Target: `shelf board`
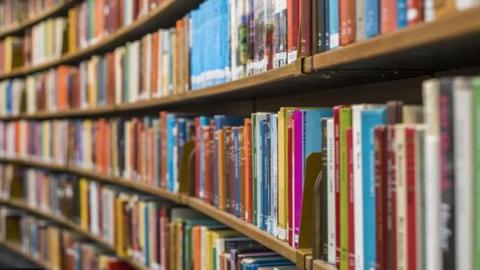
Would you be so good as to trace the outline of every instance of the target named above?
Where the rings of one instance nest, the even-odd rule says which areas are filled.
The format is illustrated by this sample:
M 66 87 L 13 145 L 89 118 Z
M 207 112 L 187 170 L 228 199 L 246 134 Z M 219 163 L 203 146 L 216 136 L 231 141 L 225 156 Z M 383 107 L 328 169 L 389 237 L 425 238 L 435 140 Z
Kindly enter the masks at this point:
M 218 209 L 208 204 L 197 198 L 193 198 L 189 197 L 187 201 L 187 205 L 215 219 L 241 233 L 257 241 L 261 244 L 295 263 L 297 259 L 297 253 L 295 249 L 289 246 L 286 242 L 282 241 L 259 229 L 254 225 L 244 221 L 231 214 Z
M 19 244 L 14 243 L 5 241 L 0 241 L 0 246 L 2 246 L 7 249 L 17 254 L 43 269 L 52 269 L 49 264 L 42 260 L 24 251 Z
M 73 231 L 79 235 L 91 241 L 102 248 L 109 253 L 114 254 L 121 259 L 127 262 L 136 269 L 141 270 L 148 269 L 137 261 L 132 258 L 123 257 L 118 255 L 114 247 L 109 243 L 97 236 L 93 234 L 88 231 L 83 229 L 78 225 L 72 222 L 64 217 L 30 206 L 22 201 L 14 200 L 7 200 L 0 197 L 0 204 L 6 205 L 14 208 L 21 209 L 31 214 L 53 222 L 69 229 Z
M 32 17 L 25 20 L 25 21 L 1 28 L 0 31 L 0 39 L 1 39 L 9 35 L 14 35 L 24 33 L 26 29 L 33 25 L 38 23 L 43 20 L 60 15 L 65 14 L 73 5 L 80 1 L 74 0 L 67 0 L 63 3 L 59 4 Z
M 303 265 L 303 262 L 298 262 L 299 255 L 299 251 L 291 247 L 287 243 L 276 238 L 261 230 L 252 224 L 246 222 L 226 212 L 219 210 L 197 198 L 191 197 L 186 195 L 169 192 L 160 188 L 145 184 L 140 182 L 136 182 L 123 179 L 106 176 L 99 173 L 93 172 L 83 169 L 76 168 L 71 166 L 54 165 L 40 162 L 18 159 L 0 158 L 0 162 L 3 162 L 61 172 L 73 174 L 93 180 L 123 187 L 143 193 L 172 201 L 180 205 L 185 205 L 197 210 L 214 219 L 240 232 L 254 240 L 262 244 L 266 247 L 280 254 L 298 265 Z
M 421 23 L 390 33 L 386 33 L 370 39 L 354 43 L 350 45 L 315 55 L 307 59 L 304 68 L 309 72 L 331 73 L 332 76 L 341 71 L 360 72 L 395 70 L 399 72 L 406 71 L 436 71 L 457 68 L 480 63 L 478 55 L 478 49 L 480 45 L 480 5 L 467 10 L 455 12 L 427 23 Z
M 192 0 L 188 1 L 176 0 L 165 0 L 153 11 L 137 19 L 131 24 L 120 29 L 97 42 L 87 47 L 78 50 L 72 53 L 68 53 L 57 59 L 33 66 L 23 67 L 12 71 L 11 73 L 0 75 L 0 80 L 27 75 L 61 65 L 76 64 L 81 61 L 86 60 L 92 56 L 110 51 L 119 46 L 123 45 L 129 41 L 136 40 L 148 33 L 155 31 L 161 28 L 172 26 L 176 21 L 182 17 L 199 4 L 203 0 Z

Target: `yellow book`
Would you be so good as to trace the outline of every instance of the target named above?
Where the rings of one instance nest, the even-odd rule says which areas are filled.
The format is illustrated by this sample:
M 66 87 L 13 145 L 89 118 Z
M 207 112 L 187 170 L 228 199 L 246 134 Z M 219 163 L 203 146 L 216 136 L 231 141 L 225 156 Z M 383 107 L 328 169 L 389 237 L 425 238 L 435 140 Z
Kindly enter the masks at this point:
M 296 108 L 290 107 L 281 107 L 278 116 L 278 169 L 278 202 L 277 233 L 277 237 L 282 240 L 287 240 L 288 218 L 288 146 L 287 142 L 288 140 L 288 115 Z
M 178 269 L 176 263 L 177 262 L 176 257 L 177 252 L 177 247 L 175 243 L 177 243 L 176 238 L 177 238 L 176 235 L 175 225 L 176 221 L 175 221 L 168 223 L 169 231 L 171 232 L 170 235 L 170 239 L 169 260 L 171 264 L 170 267 L 172 269 Z
M 125 248 L 124 230 L 123 221 L 123 207 L 124 203 L 128 200 L 128 198 L 122 194 L 115 199 L 115 236 L 116 234 L 115 248 L 119 256 L 123 257 L 127 255 Z
M 85 230 L 89 230 L 89 222 L 88 218 L 89 216 L 88 211 L 89 207 L 88 192 L 89 183 L 87 182 L 89 181 L 84 178 L 82 178 L 78 181 L 80 181 L 79 185 L 80 197 L 80 220 L 81 220 L 80 224 L 81 228 Z
M 220 210 L 225 210 L 226 200 L 226 188 L 225 159 L 225 147 L 224 140 L 225 142 L 224 130 L 220 128 L 217 132 L 218 138 L 218 154 L 217 152 L 218 158 L 218 205 Z
M 145 209 L 145 202 L 140 200 L 138 202 L 138 209 L 139 213 L 138 218 L 139 216 L 138 227 L 139 232 L 138 236 L 139 240 L 139 245 L 140 251 L 143 251 L 145 248 L 145 217 L 144 213 Z
M 12 70 L 12 57 L 13 53 L 12 49 L 13 45 L 12 36 L 9 36 L 4 39 L 4 72 L 7 73 L 11 72 Z
M 61 261 L 60 254 L 60 244 L 59 229 L 55 227 L 48 227 L 47 230 L 47 237 L 48 245 L 47 243 L 48 251 L 48 260 L 51 267 L 51 268 L 55 270 L 60 269 L 61 266 L 60 261 Z
M 68 52 L 71 53 L 75 52 L 77 49 L 77 16 L 78 18 L 77 9 L 75 8 L 71 8 L 68 12 Z
M 94 56 L 87 64 L 88 74 L 88 85 L 87 89 L 88 101 L 88 105 L 91 107 L 95 107 L 97 104 L 97 88 L 98 90 L 97 83 L 97 79 L 96 73 L 97 75 L 98 62 L 99 58 L 98 56 Z

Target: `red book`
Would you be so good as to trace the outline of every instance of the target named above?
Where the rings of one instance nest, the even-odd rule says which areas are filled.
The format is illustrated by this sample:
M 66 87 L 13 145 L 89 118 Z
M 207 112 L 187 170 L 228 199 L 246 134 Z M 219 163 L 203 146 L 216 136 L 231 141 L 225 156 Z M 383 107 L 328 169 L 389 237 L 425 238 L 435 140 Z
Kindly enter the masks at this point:
M 147 153 L 147 176 L 146 181 L 147 179 L 148 184 L 152 185 L 154 184 L 153 173 L 154 168 L 153 159 L 153 151 L 154 141 L 153 134 L 153 130 L 150 126 L 146 131 L 146 135 L 147 145 L 146 149 Z
M 396 217 L 396 186 L 395 153 L 394 143 L 395 137 L 395 129 L 393 125 L 387 127 L 387 140 L 388 142 L 387 149 L 388 160 L 387 175 L 387 229 L 388 233 L 386 241 L 387 245 L 387 257 L 388 269 L 396 270 L 397 266 L 397 250 L 396 246 L 397 240 Z
M 339 0 L 340 20 L 340 45 L 342 46 L 353 43 L 355 41 L 356 29 L 356 12 L 355 7 L 356 9 L 355 1 L 347 0 Z
M 211 129 L 212 129 L 211 125 L 207 125 L 209 126 L 202 127 L 203 131 L 204 154 L 204 158 L 203 156 L 205 167 L 204 178 L 203 189 L 203 199 L 205 202 L 209 202 L 209 190 L 210 190 L 209 186 L 209 182 L 210 174 L 212 174 L 212 172 L 210 169 L 210 158 L 209 160 L 210 155 L 209 152 L 211 147 L 210 144 L 211 143 L 210 138 Z
M 208 183 L 208 202 L 212 205 L 214 205 L 214 193 L 215 195 L 214 188 L 215 190 L 214 182 L 215 184 L 214 178 L 215 176 L 213 172 L 214 172 L 215 168 L 215 143 L 214 145 L 215 137 L 214 133 L 215 131 L 215 124 L 213 120 L 208 131 L 208 142 L 209 140 L 208 149 L 208 162 L 209 166 L 206 170 L 210 172 L 208 178 L 206 178 L 206 179 Z
M 105 73 L 106 79 L 106 104 L 109 105 L 113 105 L 115 102 L 115 72 L 114 53 L 110 52 L 105 55 L 106 61 L 106 75 Z
M 299 51 L 300 49 L 299 55 L 303 57 L 309 56 L 311 55 L 312 39 L 312 0 L 300 0 L 299 4 L 300 20 L 300 46 Z
M 245 162 L 245 220 L 250 223 L 252 222 L 252 154 L 251 150 L 252 140 L 252 124 L 250 118 L 246 118 L 244 122 L 244 140 Z
M 353 128 L 346 128 L 346 136 L 347 158 L 347 173 L 348 181 L 347 179 L 348 191 L 348 224 L 349 228 L 348 229 L 349 239 L 348 243 L 349 247 L 348 259 L 349 263 L 348 270 L 355 270 L 355 223 L 354 200 L 354 171 L 353 158 L 354 160 L 353 151 Z
M 294 240 L 293 234 L 294 236 L 293 224 L 294 224 L 292 212 L 293 208 L 293 188 L 294 184 L 293 177 L 293 142 L 294 144 L 293 135 L 293 113 L 287 114 L 287 151 L 288 181 L 288 214 L 289 212 L 288 219 L 288 230 L 287 234 L 288 242 L 292 247 Z
M 417 193 L 416 186 L 417 174 L 416 135 L 416 130 L 412 127 L 407 127 L 405 130 L 406 156 L 406 169 L 407 201 L 407 266 L 409 270 L 416 270 L 417 262 L 417 239 L 416 208 L 416 199 Z
M 297 51 L 299 20 L 299 0 L 287 0 L 287 39 L 288 57 L 288 61 L 291 62 L 291 57 L 296 57 L 296 51 Z
M 339 119 L 339 115 L 340 109 L 344 106 L 340 106 L 342 105 L 333 107 L 334 132 L 334 142 L 335 154 L 334 158 L 335 174 L 335 215 L 336 223 L 335 221 L 336 229 L 335 227 L 336 235 L 336 265 L 338 269 L 340 266 L 340 250 L 341 252 L 340 245 L 340 148 Z
M 422 0 L 408 0 L 407 3 L 407 9 L 408 7 L 407 15 L 408 25 L 413 25 L 417 23 L 422 22 L 424 19 L 424 7 L 423 5 L 424 1 Z
M 387 226 L 386 222 L 387 216 L 387 206 L 386 208 L 387 201 L 386 197 L 387 189 L 387 147 L 386 126 L 377 126 L 374 131 L 375 147 L 375 182 L 376 216 L 377 225 L 376 236 L 376 254 L 378 269 L 386 269 L 386 251 L 385 249 L 387 233 Z
M 397 7 L 397 2 L 394 0 L 380 0 L 381 13 L 380 16 L 381 17 L 380 22 L 380 27 L 381 33 L 391 32 L 397 29 L 397 17 L 396 13 Z

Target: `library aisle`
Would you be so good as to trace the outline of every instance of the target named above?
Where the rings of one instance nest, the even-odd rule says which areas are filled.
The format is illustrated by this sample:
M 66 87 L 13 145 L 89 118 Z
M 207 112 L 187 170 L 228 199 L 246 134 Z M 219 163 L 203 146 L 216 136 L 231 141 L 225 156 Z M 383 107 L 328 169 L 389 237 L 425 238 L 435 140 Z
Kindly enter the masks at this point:
M 33 268 L 57 270 L 394 270 L 469 270 L 480 269 L 480 49 L 480 0 L 43 0 L 0 0 L 0 268 Z

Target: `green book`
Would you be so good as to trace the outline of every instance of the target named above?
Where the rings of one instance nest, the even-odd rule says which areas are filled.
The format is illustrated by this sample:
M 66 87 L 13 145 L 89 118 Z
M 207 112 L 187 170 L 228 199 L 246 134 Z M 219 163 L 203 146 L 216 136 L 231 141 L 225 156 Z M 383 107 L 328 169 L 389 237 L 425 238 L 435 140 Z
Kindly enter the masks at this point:
M 474 200 L 474 244 L 473 251 L 474 265 L 473 269 L 480 269 L 480 196 L 477 195 L 480 194 L 480 77 L 476 77 L 472 80 L 472 84 L 474 99 L 474 150 L 474 162 L 475 166 L 474 179 L 474 191 L 476 195 Z
M 347 151 L 347 139 L 346 132 L 348 128 L 352 127 L 352 113 L 351 108 L 347 107 L 345 108 L 340 108 L 339 115 L 339 135 L 340 169 L 340 251 L 340 270 L 347 270 L 349 265 L 349 256 L 348 252 L 349 242 L 349 237 L 348 233 L 349 229 L 348 210 L 348 206 L 349 202 L 348 198 L 348 190 Z

